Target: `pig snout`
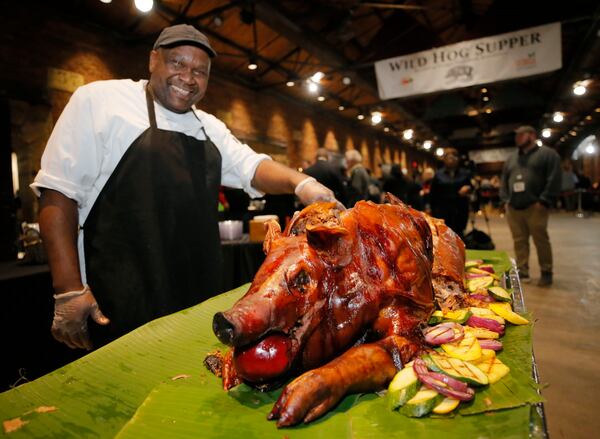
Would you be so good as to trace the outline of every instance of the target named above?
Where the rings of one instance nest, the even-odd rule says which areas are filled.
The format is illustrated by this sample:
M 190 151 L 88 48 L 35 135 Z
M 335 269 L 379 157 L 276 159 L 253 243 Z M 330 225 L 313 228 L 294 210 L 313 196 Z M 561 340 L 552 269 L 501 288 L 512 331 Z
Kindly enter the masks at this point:
M 216 313 L 213 319 L 213 330 L 218 339 L 225 344 L 234 347 L 239 347 L 254 342 L 259 338 L 269 331 L 278 329 L 272 320 L 272 309 L 267 306 L 257 306 L 253 302 L 247 304 L 237 305 L 228 311 Z
M 225 316 L 223 312 L 219 312 L 214 315 L 213 322 L 213 331 L 219 340 L 223 343 L 227 345 L 233 345 L 236 337 L 235 332 L 235 327 Z

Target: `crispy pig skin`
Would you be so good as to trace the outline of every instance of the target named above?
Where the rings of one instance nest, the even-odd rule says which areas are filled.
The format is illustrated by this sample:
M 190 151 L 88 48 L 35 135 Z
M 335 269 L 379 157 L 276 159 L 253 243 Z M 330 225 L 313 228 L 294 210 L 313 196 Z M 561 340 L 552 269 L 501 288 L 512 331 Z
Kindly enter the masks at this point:
M 465 245 L 459 236 L 440 219 L 432 217 L 424 213 L 415 211 L 389 193 L 385 195 L 388 202 L 423 216 L 431 231 L 434 257 L 431 275 L 436 302 L 441 310 L 452 310 L 464 307 L 467 294 L 464 284 Z
M 293 365 L 287 376 L 298 376 L 286 386 L 269 416 L 280 428 L 314 420 L 331 409 L 348 393 L 374 391 L 384 388 L 403 365 L 424 349 L 421 330 L 434 308 L 435 300 L 451 307 L 449 297 L 460 299 L 460 294 L 434 297 L 435 278 L 445 283 L 454 282 L 461 276 L 464 265 L 464 250 L 444 225 L 392 198 L 388 204 L 358 202 L 353 209 L 341 210 L 332 203 L 316 203 L 296 214 L 283 233 L 276 225 L 270 225 L 264 246 L 267 256 L 247 293 L 230 309 L 215 315 L 213 330 L 222 342 L 236 348 L 250 349 L 263 337 L 273 334 L 283 334 L 290 338 L 290 360 Z M 223 366 L 223 380 L 225 389 L 239 381 L 230 356 Z

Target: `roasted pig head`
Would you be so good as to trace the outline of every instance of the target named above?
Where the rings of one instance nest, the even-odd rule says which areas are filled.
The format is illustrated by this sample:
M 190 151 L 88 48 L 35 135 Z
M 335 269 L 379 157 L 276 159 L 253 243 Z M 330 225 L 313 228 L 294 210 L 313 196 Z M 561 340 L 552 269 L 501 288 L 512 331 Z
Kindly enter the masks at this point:
M 403 363 L 412 359 L 422 346 L 420 326 L 427 320 L 434 307 L 431 273 L 433 260 L 433 247 L 430 227 L 422 214 L 400 205 L 358 202 L 353 209 L 339 210 L 334 203 L 317 203 L 296 214 L 283 234 L 276 223 L 270 223 L 264 246 L 267 256 L 247 293 L 230 309 L 214 315 L 213 330 L 219 340 L 233 349 L 226 354 L 219 369 L 226 390 L 242 381 L 260 387 L 275 383 L 304 371 L 308 371 L 288 384 L 270 415 L 281 427 L 302 421 L 307 422 L 323 414 L 348 392 L 376 390 L 386 385 Z

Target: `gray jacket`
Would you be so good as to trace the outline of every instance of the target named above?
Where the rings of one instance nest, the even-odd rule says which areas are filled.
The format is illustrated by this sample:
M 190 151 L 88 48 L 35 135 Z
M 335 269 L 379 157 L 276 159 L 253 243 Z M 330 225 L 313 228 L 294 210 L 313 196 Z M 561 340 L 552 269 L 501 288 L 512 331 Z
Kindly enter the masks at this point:
M 541 146 L 525 152 L 518 150 L 508 158 L 504 165 L 500 195 L 501 199 L 516 209 L 524 209 L 539 201 L 548 207 L 552 206 L 559 194 L 561 185 L 561 175 L 560 158 L 557 152 L 545 146 Z

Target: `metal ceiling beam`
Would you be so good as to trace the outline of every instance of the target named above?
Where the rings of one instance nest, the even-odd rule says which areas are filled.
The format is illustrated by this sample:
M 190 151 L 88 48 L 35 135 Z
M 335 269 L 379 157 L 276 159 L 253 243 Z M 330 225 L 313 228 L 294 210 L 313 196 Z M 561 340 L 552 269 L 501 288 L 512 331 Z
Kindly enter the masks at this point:
M 349 126 L 356 127 L 356 122 L 340 116 L 303 101 L 295 99 L 284 93 L 274 90 L 265 90 L 265 92 L 294 103 L 309 108 L 313 111 L 317 111 Z M 212 37 L 244 53 L 249 54 L 253 52 L 252 50 L 244 47 L 214 31 L 197 23 L 197 17 L 193 20 L 184 17 L 183 20 L 188 23 L 192 22 L 198 29 Z M 233 82 L 241 82 L 249 88 L 256 88 L 256 84 L 253 84 L 245 78 L 237 75 L 232 75 L 225 72 L 216 70 L 216 73 L 221 77 L 229 80 Z M 262 57 L 257 54 L 257 58 L 268 64 L 275 70 L 282 72 L 289 76 L 294 73 L 270 60 Z M 174 20 L 177 16 L 177 12 L 171 9 L 163 3 L 159 1 L 157 4 L 158 9 Z M 382 134 L 374 130 L 374 128 L 370 128 L 375 136 L 382 136 Z M 429 159 L 429 155 L 421 151 L 415 152 Z M 398 139 L 394 139 L 394 143 L 402 146 L 402 142 Z
M 298 25 L 273 6 L 271 2 L 259 2 L 256 3 L 256 17 L 268 26 L 285 37 L 292 42 L 315 56 L 323 62 L 332 66 L 338 70 L 352 72 L 351 76 L 354 83 L 360 87 L 367 90 L 378 97 L 378 91 L 376 87 L 370 80 L 366 79 L 356 72 L 348 60 L 335 49 L 327 45 L 320 40 L 311 36 L 311 32 Z M 420 129 L 426 131 L 432 135 L 436 135 L 432 129 L 401 106 L 393 101 L 388 101 L 383 104 L 387 107 L 401 114 L 402 118 L 415 125 Z M 441 136 L 437 136 L 440 140 L 444 141 Z
M 217 7 L 213 9 L 198 15 L 187 18 L 195 21 L 197 20 L 201 20 L 205 18 L 214 16 L 219 14 L 239 5 L 244 1 L 231 1 L 227 4 L 223 6 Z
M 211 37 L 249 56 L 253 56 L 258 60 L 266 64 L 273 70 L 279 71 L 284 76 L 290 76 L 294 73 L 269 59 L 264 57 L 257 53 L 252 48 L 247 48 L 211 29 L 199 23 L 197 18 L 182 17 L 180 21 L 192 24 L 199 30 Z M 164 13 L 170 16 L 172 20 L 176 20 L 178 16 L 177 12 L 168 7 L 164 3 L 159 1 L 157 4 L 157 8 Z

